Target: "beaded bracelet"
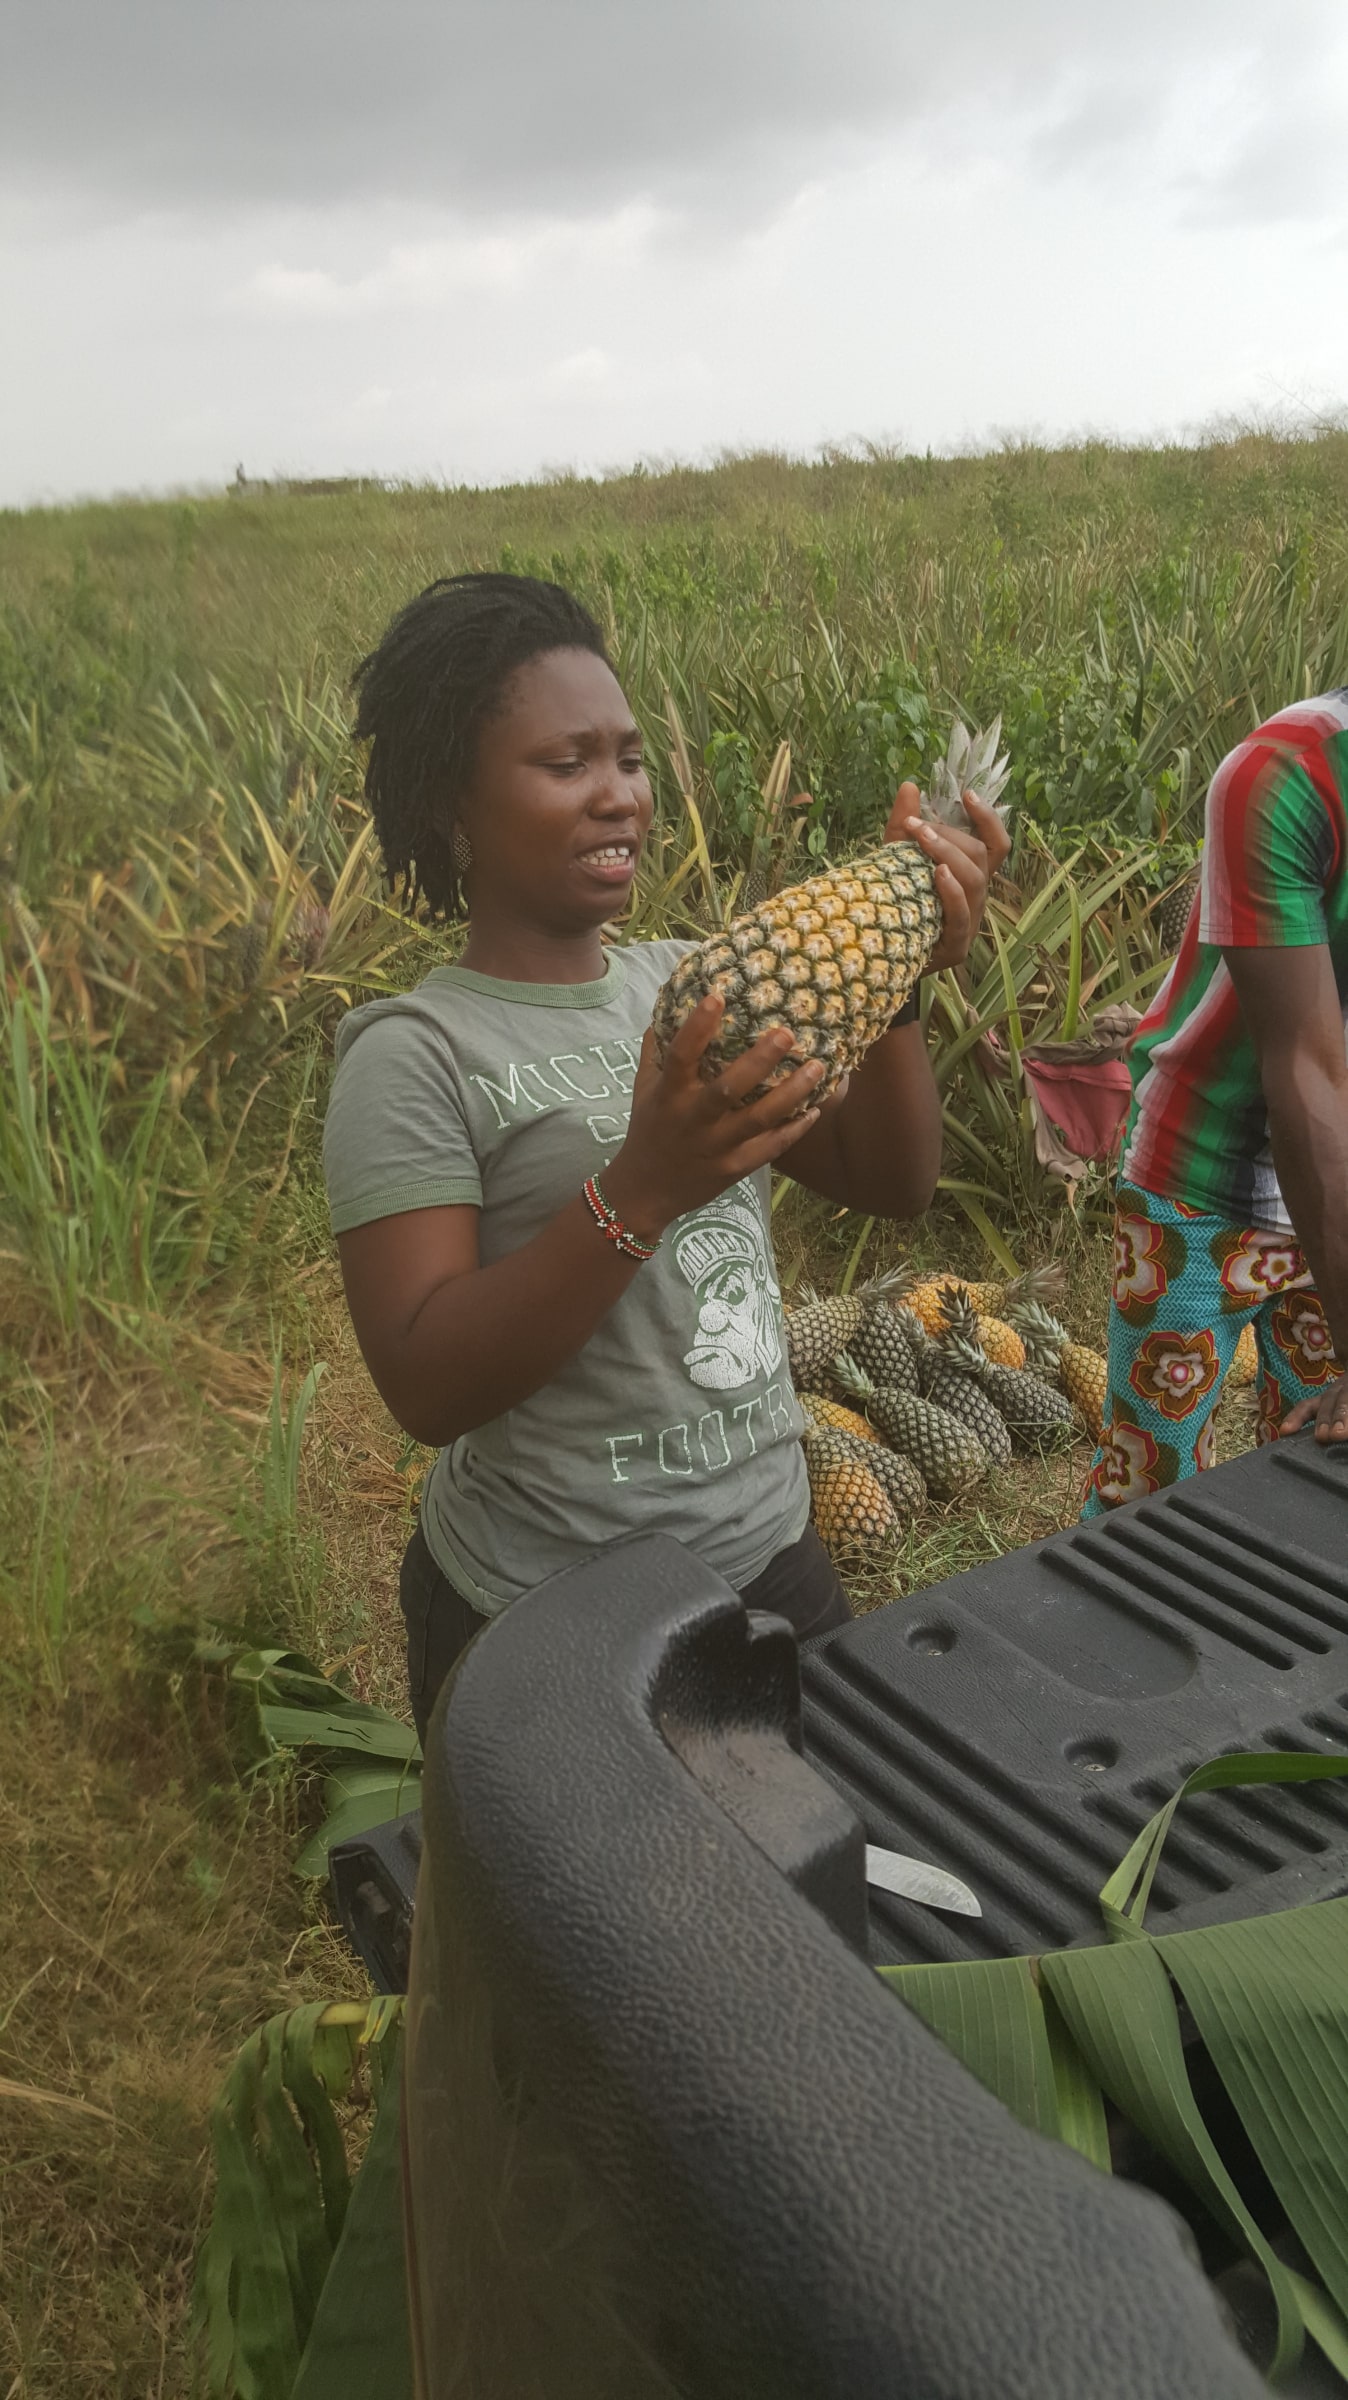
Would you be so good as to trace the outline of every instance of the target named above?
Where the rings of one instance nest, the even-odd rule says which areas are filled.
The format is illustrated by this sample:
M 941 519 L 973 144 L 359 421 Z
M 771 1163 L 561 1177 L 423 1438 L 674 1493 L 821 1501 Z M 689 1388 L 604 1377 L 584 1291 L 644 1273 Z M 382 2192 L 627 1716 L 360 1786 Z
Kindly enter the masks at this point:
M 659 1245 L 644 1243 L 626 1227 L 603 1195 L 597 1176 L 591 1176 L 583 1186 L 583 1195 L 604 1237 L 615 1245 L 621 1253 L 643 1263 L 654 1256 Z

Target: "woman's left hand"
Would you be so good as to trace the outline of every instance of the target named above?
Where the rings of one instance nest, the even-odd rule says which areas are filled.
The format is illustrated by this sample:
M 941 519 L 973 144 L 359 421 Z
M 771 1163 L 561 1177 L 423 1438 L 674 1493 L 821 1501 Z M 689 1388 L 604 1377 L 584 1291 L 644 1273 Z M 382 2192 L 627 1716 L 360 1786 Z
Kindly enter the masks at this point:
M 920 816 L 920 795 L 917 783 L 907 782 L 900 788 L 883 836 L 887 843 L 909 838 L 919 843 L 934 864 L 936 885 L 944 920 L 941 940 L 931 959 L 928 973 L 959 965 L 966 959 L 983 916 L 990 879 L 1008 855 L 1011 839 L 995 810 L 966 791 L 962 796 L 971 830 L 927 824 Z

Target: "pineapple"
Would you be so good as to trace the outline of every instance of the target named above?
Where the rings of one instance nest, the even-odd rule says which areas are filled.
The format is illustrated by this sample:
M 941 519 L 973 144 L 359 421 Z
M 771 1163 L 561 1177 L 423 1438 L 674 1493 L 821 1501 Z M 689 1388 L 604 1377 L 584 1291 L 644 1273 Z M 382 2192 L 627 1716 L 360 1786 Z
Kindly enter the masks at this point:
M 880 1540 L 898 1530 L 892 1502 L 860 1452 L 862 1448 L 851 1435 L 807 1428 L 803 1441 L 810 1480 L 812 1516 L 822 1539 L 831 1546 L 839 1542 Z
M 1001 1318 L 980 1312 L 976 1313 L 977 1339 L 986 1356 L 996 1364 L 1012 1370 L 1024 1369 L 1026 1363 L 1026 1350 L 1024 1341 L 1011 1323 Z
M 979 1341 L 987 1355 L 1008 1368 L 1020 1368 L 1027 1363 L 1023 1341 L 1012 1325 L 994 1313 L 996 1307 L 1004 1303 L 1007 1286 L 986 1283 L 969 1284 L 954 1275 L 944 1274 L 908 1288 L 903 1294 L 903 1303 L 933 1339 L 940 1339 L 946 1327 L 946 1302 L 952 1294 L 964 1299 L 977 1312 Z
M 927 1498 L 926 1482 L 915 1460 L 876 1441 L 867 1455 L 867 1463 L 889 1498 L 897 1514 L 911 1516 L 919 1510 Z
M 972 1281 L 947 1271 L 900 1284 L 902 1302 L 933 1338 L 941 1339 L 946 1328 L 945 1308 L 947 1295 L 953 1292 L 969 1302 L 978 1315 L 978 1338 L 982 1349 L 994 1362 L 1010 1368 L 1022 1368 L 1028 1363 L 1017 1310 L 1029 1301 L 1046 1299 L 1060 1289 L 1064 1278 L 1060 1267 L 1053 1265 L 1031 1269 L 1008 1282 Z
M 741 896 L 744 902 L 745 912 L 751 915 L 756 914 L 768 897 L 769 885 L 769 861 L 763 857 L 751 864 L 746 873 Z
M 895 1279 L 896 1295 L 935 1338 L 945 1331 L 943 1302 L 946 1291 L 955 1290 L 967 1298 L 979 1315 L 1010 1322 L 1009 1309 L 1031 1299 L 1049 1300 L 1061 1290 L 1065 1276 L 1060 1265 L 1052 1264 L 1031 1268 L 1009 1281 L 975 1281 L 949 1271 L 927 1274 L 909 1269 Z
M 1199 887 L 1199 872 L 1196 868 L 1160 900 L 1153 911 L 1160 949 L 1166 957 L 1177 951 L 1182 941 Z
M 878 1385 L 917 1392 L 919 1388 L 918 1360 L 913 1340 L 905 1327 L 902 1314 L 881 1298 L 870 1307 L 851 1342 L 845 1345 L 853 1358 Z
M 1070 1433 L 1073 1420 L 1072 1405 L 1063 1394 L 1030 1370 L 1006 1368 L 987 1358 L 978 1341 L 976 1312 L 956 1294 L 947 1299 L 945 1347 L 951 1363 L 964 1370 L 983 1387 L 1004 1420 L 1014 1443 L 1034 1451 L 1052 1447 Z
M 1227 1382 L 1233 1390 L 1246 1389 L 1255 1382 L 1259 1373 L 1259 1355 L 1253 1320 L 1249 1320 L 1241 1331 L 1228 1373 Z
M 1066 1327 L 1037 1301 L 1030 1301 L 1016 1312 L 1016 1321 L 1025 1337 L 1032 1368 L 1042 1368 L 1055 1374 L 1061 1388 L 1078 1410 L 1090 1432 L 1098 1439 L 1102 1429 L 1108 1386 L 1108 1366 L 1104 1355 L 1073 1340 Z
M 817 1430 L 845 1433 L 874 1447 L 881 1447 L 880 1438 L 865 1417 L 841 1404 L 817 1393 L 803 1392 L 797 1394 L 803 1412 Z
M 1008 1428 L 991 1397 L 973 1377 L 955 1366 L 937 1348 L 934 1362 L 923 1375 L 922 1396 L 969 1426 L 983 1444 L 993 1465 L 1003 1469 L 1011 1463 L 1012 1445 Z
M 787 1315 L 785 1324 L 788 1358 L 793 1381 L 798 1388 L 814 1386 L 861 1327 L 866 1304 L 859 1294 L 821 1299 L 811 1297 L 803 1307 Z
M 726 1010 L 703 1062 L 703 1072 L 715 1075 L 766 1031 L 784 1026 L 794 1034 L 794 1046 L 767 1080 L 778 1081 L 812 1056 L 822 1061 L 825 1071 L 805 1105 L 825 1101 L 883 1032 L 911 992 L 940 940 L 942 918 L 931 863 L 916 843 L 896 842 L 775 896 L 683 956 L 658 996 L 652 1018 L 661 1062 L 676 1031 L 708 992 L 721 992 Z
M 921 1507 L 927 1497 L 926 1484 L 914 1459 L 890 1449 L 864 1418 L 838 1404 L 820 1400 L 817 1395 L 801 1395 L 801 1404 L 811 1415 L 814 1430 L 836 1435 L 852 1444 L 855 1453 L 886 1492 L 896 1510 L 911 1515 Z
M 985 1478 L 990 1463 L 986 1449 L 965 1423 L 915 1394 L 891 1388 L 881 1388 L 845 1353 L 838 1362 L 837 1375 L 844 1386 L 865 1402 L 872 1417 L 891 1444 L 914 1459 L 930 1489 L 939 1497 L 953 1497 Z
M 902 1293 L 902 1305 L 916 1317 L 930 1337 L 939 1338 L 944 1330 L 944 1299 L 947 1291 L 956 1291 L 966 1296 L 979 1313 L 993 1313 L 1004 1301 L 1006 1286 L 994 1283 L 970 1283 L 952 1273 L 943 1273 L 910 1279 Z
M 239 992 L 249 992 L 256 986 L 266 953 L 267 941 L 266 927 L 255 919 L 227 928 L 224 941 L 224 951 L 233 968 L 233 981 Z
M 721 992 L 726 1010 L 702 1067 L 714 1075 L 767 1030 L 785 1025 L 794 1035 L 794 1046 L 768 1079 L 776 1082 L 813 1056 L 826 1070 L 807 1104 L 827 1099 L 908 999 L 940 939 L 943 920 L 931 863 L 917 842 L 893 842 L 761 901 L 682 958 L 654 1003 L 653 1022 L 661 1062 L 676 1031 L 708 991 Z M 939 762 L 923 810 L 931 822 L 968 823 L 958 794 L 967 787 L 994 804 L 1007 779 L 1006 761 L 995 759 L 1000 720 L 976 738 L 957 722 L 945 762 Z

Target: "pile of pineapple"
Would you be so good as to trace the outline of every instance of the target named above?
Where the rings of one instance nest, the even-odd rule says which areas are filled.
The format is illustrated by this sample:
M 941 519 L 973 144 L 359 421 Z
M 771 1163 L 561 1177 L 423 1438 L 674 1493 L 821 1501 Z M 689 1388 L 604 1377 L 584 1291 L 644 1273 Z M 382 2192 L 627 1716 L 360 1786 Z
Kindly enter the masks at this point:
M 928 1498 L 955 1499 L 971 1491 L 995 1468 L 1010 1466 L 1016 1449 L 1040 1453 L 1069 1441 L 1080 1430 L 1099 1436 L 1106 1392 L 1106 1361 L 1073 1338 L 1046 1305 L 1054 1273 L 1040 1269 L 1007 1284 L 972 1283 L 948 1273 L 920 1279 L 903 1271 L 875 1280 L 852 1295 L 809 1300 L 787 1318 L 788 1356 L 806 1420 L 805 1444 L 815 1526 L 831 1548 L 873 1543 L 891 1538 Z

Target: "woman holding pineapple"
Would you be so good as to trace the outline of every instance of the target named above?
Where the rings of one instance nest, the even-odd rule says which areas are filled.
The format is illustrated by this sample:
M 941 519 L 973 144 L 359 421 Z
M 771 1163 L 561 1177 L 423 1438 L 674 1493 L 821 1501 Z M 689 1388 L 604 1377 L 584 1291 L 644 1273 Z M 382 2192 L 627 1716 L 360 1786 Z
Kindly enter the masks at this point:
M 653 807 L 638 732 L 591 617 L 559 586 L 489 574 L 435 584 L 404 610 L 360 671 L 358 733 L 371 741 L 366 784 L 390 878 L 438 918 L 468 917 L 465 949 L 410 993 L 354 1010 L 340 1029 L 324 1156 L 348 1302 L 370 1374 L 400 1425 L 437 1451 L 401 1576 L 413 1711 L 421 1731 L 442 1678 L 473 1631 L 522 1592 L 622 1535 L 662 1529 L 684 1542 L 755 1605 L 786 1614 L 803 1637 L 845 1620 L 847 1605 L 828 1556 L 809 1526 L 800 1414 L 787 1369 L 767 1212 L 772 1165 L 841 1204 L 902 1218 L 928 1205 L 940 1166 L 940 1109 L 915 1008 L 872 1041 L 862 1066 L 820 1105 L 831 1058 L 776 1021 L 719 1071 L 708 1071 L 726 1001 L 710 989 L 654 1047 L 652 1008 L 688 943 L 605 947 L 600 931 L 627 903 Z M 932 964 L 956 963 L 966 953 L 1007 840 L 994 809 L 967 800 L 968 830 L 919 825 L 916 787 L 903 788 L 885 834 L 919 843 L 940 912 Z

